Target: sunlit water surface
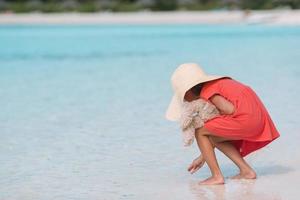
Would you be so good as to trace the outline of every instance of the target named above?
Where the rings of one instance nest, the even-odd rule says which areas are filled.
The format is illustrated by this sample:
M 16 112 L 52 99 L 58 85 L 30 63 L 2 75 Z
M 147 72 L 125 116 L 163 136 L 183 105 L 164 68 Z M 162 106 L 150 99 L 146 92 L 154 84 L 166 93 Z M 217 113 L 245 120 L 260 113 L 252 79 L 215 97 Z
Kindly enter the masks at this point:
M 300 153 L 299 149 L 300 133 L 299 117 L 300 86 L 300 27 L 276 27 L 255 25 L 221 26 L 196 25 L 132 26 L 0 26 L 0 199 L 7 200 L 99 199 L 104 200 L 127 199 L 242 199 L 294 199 L 300 192 L 296 189 L 300 183 L 291 177 L 299 176 Z M 261 150 L 246 157 L 258 174 L 258 181 L 250 182 L 226 180 L 225 186 L 211 187 L 198 186 L 196 182 L 209 176 L 208 166 L 204 166 L 198 173 L 191 175 L 186 171 L 187 166 L 200 153 L 195 144 L 189 148 L 184 148 L 181 139 L 179 124 L 164 120 L 164 114 L 172 95 L 170 80 L 171 73 L 180 64 L 186 62 L 198 62 L 208 73 L 231 76 L 240 81 L 251 86 L 261 98 L 281 134 L 280 138 Z M 233 175 L 239 171 L 224 155 L 216 151 L 219 162 L 225 177 Z

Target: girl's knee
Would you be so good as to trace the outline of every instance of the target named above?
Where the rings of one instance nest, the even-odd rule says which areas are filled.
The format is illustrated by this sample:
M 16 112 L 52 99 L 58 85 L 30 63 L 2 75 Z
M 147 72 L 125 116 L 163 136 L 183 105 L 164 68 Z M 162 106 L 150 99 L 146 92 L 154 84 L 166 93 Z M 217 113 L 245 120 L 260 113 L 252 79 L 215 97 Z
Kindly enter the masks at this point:
M 209 139 L 212 144 L 214 145 L 218 142 L 216 142 L 214 137 L 211 135 L 207 137 L 209 138 Z
M 203 125 L 203 127 L 195 129 L 195 136 L 200 135 L 210 135 L 210 133 Z

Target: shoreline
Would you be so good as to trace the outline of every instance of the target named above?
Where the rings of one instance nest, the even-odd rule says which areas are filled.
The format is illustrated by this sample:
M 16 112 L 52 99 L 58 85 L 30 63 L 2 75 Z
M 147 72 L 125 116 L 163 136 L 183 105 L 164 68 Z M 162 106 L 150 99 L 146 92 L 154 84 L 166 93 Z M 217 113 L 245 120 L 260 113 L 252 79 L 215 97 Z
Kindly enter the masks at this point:
M 149 11 L 114 13 L 109 12 L 89 13 L 78 13 L 74 12 L 68 13 L 24 13 L 20 14 L 12 13 L 0 13 L 0 25 L 36 25 L 40 24 L 55 25 L 77 25 L 84 24 L 88 25 L 107 24 L 127 24 L 131 25 L 146 24 L 152 24 L 156 25 L 163 24 L 254 24 L 277 25 L 292 25 L 300 26 L 300 10 L 255 10 L 247 11 L 241 10 L 227 11 L 221 11 L 218 10 L 214 11 L 185 11 L 153 12 Z

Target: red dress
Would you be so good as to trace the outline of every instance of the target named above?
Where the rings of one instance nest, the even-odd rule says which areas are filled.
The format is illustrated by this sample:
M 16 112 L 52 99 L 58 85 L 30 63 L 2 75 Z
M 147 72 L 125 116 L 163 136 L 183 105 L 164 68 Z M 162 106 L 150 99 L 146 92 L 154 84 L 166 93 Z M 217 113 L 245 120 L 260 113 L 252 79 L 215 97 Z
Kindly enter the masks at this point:
M 217 136 L 223 137 L 234 138 L 231 142 L 237 149 L 243 157 L 254 151 L 259 149 L 265 146 L 280 136 L 267 110 L 255 92 L 248 86 L 233 79 L 227 78 L 223 78 L 204 83 L 200 95 L 200 97 L 210 102 L 209 98 L 215 94 L 218 94 L 224 97 L 234 105 L 235 109 L 234 113 L 229 115 L 220 115 L 207 121 L 204 125 L 204 127 Z

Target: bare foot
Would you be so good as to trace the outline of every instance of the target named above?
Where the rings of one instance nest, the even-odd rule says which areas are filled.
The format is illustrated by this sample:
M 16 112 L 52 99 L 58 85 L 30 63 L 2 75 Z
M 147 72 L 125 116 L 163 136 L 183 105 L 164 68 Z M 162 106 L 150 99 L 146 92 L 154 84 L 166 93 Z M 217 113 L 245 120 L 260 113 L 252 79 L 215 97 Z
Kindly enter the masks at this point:
M 216 185 L 223 184 L 225 183 L 224 178 L 223 176 L 214 176 L 210 177 L 204 180 L 199 182 L 200 185 Z
M 241 172 L 238 174 L 234 176 L 230 177 L 230 179 L 256 179 L 256 175 L 255 171 L 251 170 L 243 172 Z

